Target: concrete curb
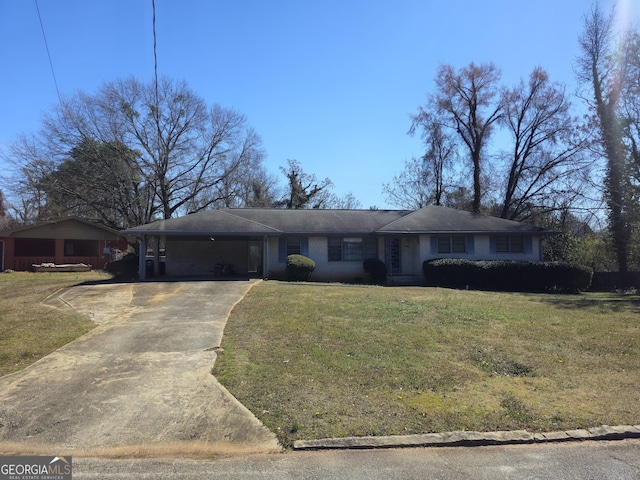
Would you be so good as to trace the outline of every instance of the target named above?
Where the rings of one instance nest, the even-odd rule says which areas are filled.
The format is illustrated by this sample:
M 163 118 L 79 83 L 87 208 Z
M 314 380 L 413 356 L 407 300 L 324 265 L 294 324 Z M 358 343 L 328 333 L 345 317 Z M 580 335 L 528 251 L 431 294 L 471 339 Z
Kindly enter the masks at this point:
M 397 448 L 408 447 L 470 446 L 504 445 L 523 444 L 585 440 L 619 440 L 629 438 L 640 438 L 640 425 L 630 426 L 603 426 L 593 428 L 541 433 L 531 433 L 525 430 L 513 431 L 484 432 L 462 431 L 409 435 L 370 437 L 350 437 L 330 439 L 304 440 L 294 441 L 293 450 L 351 449 Z

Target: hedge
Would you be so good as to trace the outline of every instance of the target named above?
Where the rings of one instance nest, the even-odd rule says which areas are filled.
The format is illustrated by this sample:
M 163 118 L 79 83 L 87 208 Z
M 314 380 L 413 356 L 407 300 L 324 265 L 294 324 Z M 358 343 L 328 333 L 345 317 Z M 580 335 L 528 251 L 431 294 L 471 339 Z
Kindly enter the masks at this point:
M 461 259 L 439 259 L 425 261 L 422 266 L 427 285 L 457 288 L 466 288 L 482 290 L 536 292 L 550 292 L 573 293 L 585 290 L 589 287 L 593 274 L 591 269 L 579 265 L 562 262 L 527 262 L 505 261 L 473 261 Z

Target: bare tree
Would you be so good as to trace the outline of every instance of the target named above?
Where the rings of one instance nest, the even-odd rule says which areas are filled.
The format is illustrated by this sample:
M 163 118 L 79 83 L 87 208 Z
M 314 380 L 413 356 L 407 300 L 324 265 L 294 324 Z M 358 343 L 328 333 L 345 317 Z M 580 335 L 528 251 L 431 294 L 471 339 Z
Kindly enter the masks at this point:
M 4 195 L 1 189 L 0 191 L 0 220 L 5 218 L 6 216 L 6 212 Z
M 264 208 L 269 207 L 273 207 L 281 196 L 281 190 L 278 184 L 278 181 L 275 175 L 267 172 L 265 168 L 261 166 L 257 166 L 246 172 L 240 179 L 240 191 L 239 196 L 240 206 L 247 207 L 259 207 Z
M 30 136 L 22 135 L 15 142 L 8 147 L 8 151 L 2 153 L 6 162 L 14 168 L 7 173 L 5 180 L 6 190 L 10 196 L 10 208 L 15 219 L 21 223 L 29 223 L 39 219 L 47 218 L 47 195 L 41 188 L 43 178 L 55 172 L 56 162 L 48 157 L 41 138 L 35 135 Z
M 507 179 L 503 189 L 500 217 L 505 218 L 523 220 L 534 210 L 541 211 L 557 208 L 570 190 L 575 191 L 570 185 L 576 181 L 576 173 L 587 165 L 579 156 L 583 148 L 583 140 L 577 137 L 576 120 L 571 117 L 569 100 L 562 86 L 551 83 L 547 74 L 542 68 L 535 68 L 530 75 L 527 83 L 521 81 L 517 87 L 504 90 L 502 103 L 503 107 L 502 123 L 511 135 L 511 150 L 506 155 Z
M 261 139 L 247 124 L 245 117 L 233 110 L 216 105 L 208 109 L 203 100 L 188 88 L 186 84 L 163 79 L 157 90 L 150 84 L 144 85 L 132 78 L 107 85 L 103 92 L 110 100 L 109 104 L 120 108 L 115 111 L 124 113 L 122 120 L 126 143 L 134 145 L 142 150 L 140 158 L 144 169 L 152 173 L 150 177 L 163 218 L 169 218 L 197 199 L 198 209 L 205 209 L 222 199 L 210 196 L 213 187 L 223 182 L 242 165 L 262 156 Z
M 431 167 L 424 157 L 419 159 L 415 157 L 404 162 L 404 168 L 400 173 L 392 178 L 391 182 L 383 185 L 383 192 L 387 201 L 394 206 L 404 209 L 415 210 L 431 204 L 440 204 L 437 191 L 440 181 L 436 178 L 437 174 Z
M 148 222 L 157 217 L 168 218 L 175 215 L 231 202 L 225 195 L 238 195 L 237 190 L 221 187 L 246 165 L 260 165 L 264 155 L 260 138 L 248 125 L 245 117 L 236 111 L 216 105 L 210 107 L 184 83 L 162 78 L 157 87 L 152 83 L 143 83 L 133 78 L 108 82 L 94 95 L 79 93 L 66 99 L 45 118 L 42 131 L 37 135 L 13 146 L 12 155 L 14 162 L 21 169 L 23 193 L 34 195 L 40 187 L 35 178 L 28 177 L 33 171 L 40 172 L 39 179 L 51 175 L 69 156 L 73 150 L 88 140 L 101 144 L 122 145 L 135 154 L 131 168 L 135 173 L 139 188 L 137 202 L 142 202 L 140 209 L 144 217 L 136 221 Z
M 627 64 L 625 52 L 621 52 L 615 38 L 613 28 L 613 14 L 604 15 L 597 4 L 584 17 L 584 28 L 579 40 L 581 53 L 577 60 L 576 69 L 579 80 L 590 89 L 591 97 L 588 102 L 595 113 L 594 117 L 597 124 L 597 136 L 607 163 L 607 172 L 605 187 L 609 213 L 610 228 L 612 233 L 614 248 L 621 273 L 628 272 L 628 251 L 631 232 L 628 217 L 628 207 L 625 196 L 625 145 L 623 139 L 623 123 L 620 115 L 621 95 L 625 90 L 624 81 L 626 77 Z
M 461 210 L 472 211 L 472 207 L 474 198 L 473 191 L 469 188 L 462 185 L 457 185 L 445 194 L 445 206 Z
M 425 147 L 425 153 L 422 158 L 422 165 L 418 166 L 415 160 L 406 163 L 404 168 L 414 170 L 418 175 L 414 185 L 408 185 L 409 189 L 419 195 L 413 198 L 418 199 L 425 194 L 426 202 L 441 206 L 445 189 L 445 171 L 449 169 L 456 154 L 457 145 L 452 134 L 446 131 L 441 118 L 436 115 L 425 112 L 415 117 L 408 134 L 413 135 L 419 130 Z M 424 191 L 420 194 L 420 182 Z M 428 204 L 420 201 L 421 206 Z
M 215 205 L 226 208 L 267 207 L 273 207 L 281 196 L 281 192 L 276 176 L 268 173 L 261 163 L 262 159 L 257 158 L 253 161 L 242 165 L 220 183 L 215 186 L 215 191 L 208 197 L 221 199 Z
M 352 192 L 348 192 L 348 193 L 341 197 L 334 194 L 330 195 L 327 201 L 323 206 L 323 208 L 334 209 L 361 209 L 362 205 Z
M 0 230 L 6 229 L 10 227 L 14 220 L 9 213 L 10 207 L 7 203 L 2 190 L 0 190 Z
M 319 182 L 314 174 L 308 174 L 303 171 L 300 163 L 296 160 L 288 159 L 288 167 L 280 167 L 281 172 L 287 177 L 288 183 L 288 191 L 277 204 L 277 206 L 289 209 L 320 208 L 327 208 L 332 195 L 329 190 L 333 185 L 330 179 L 326 178 Z
M 413 124 L 420 124 L 435 113 L 442 119 L 444 125 L 457 134 L 467 148 L 473 169 L 473 183 L 474 195 L 472 209 L 475 213 L 480 213 L 482 196 L 482 174 L 483 152 L 490 137 L 495 123 L 500 119 L 502 111 L 499 95 L 500 70 L 493 63 L 477 65 L 473 63 L 457 71 L 451 65 L 441 65 L 436 76 L 437 93 L 431 97 L 430 104 L 427 108 L 421 107 L 413 119 Z
M 630 203 L 630 215 L 635 228 L 639 228 L 640 216 L 640 32 L 629 32 L 624 40 L 623 49 L 627 66 L 625 70 L 626 75 L 623 84 L 624 89 L 621 98 L 621 114 L 623 118 L 623 140 L 625 144 L 627 153 L 627 173 L 626 178 L 629 182 L 628 189 L 628 199 Z

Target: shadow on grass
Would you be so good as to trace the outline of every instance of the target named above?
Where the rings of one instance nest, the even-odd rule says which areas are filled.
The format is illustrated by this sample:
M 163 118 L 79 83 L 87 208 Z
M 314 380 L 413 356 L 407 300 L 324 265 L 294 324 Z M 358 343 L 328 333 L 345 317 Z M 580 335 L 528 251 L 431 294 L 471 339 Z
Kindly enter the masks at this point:
M 578 296 L 570 296 L 566 297 L 554 296 L 541 296 L 541 301 L 560 308 L 573 309 L 597 309 L 615 312 L 620 312 L 627 311 L 636 313 L 640 313 L 640 295 L 608 294 L 585 294 Z

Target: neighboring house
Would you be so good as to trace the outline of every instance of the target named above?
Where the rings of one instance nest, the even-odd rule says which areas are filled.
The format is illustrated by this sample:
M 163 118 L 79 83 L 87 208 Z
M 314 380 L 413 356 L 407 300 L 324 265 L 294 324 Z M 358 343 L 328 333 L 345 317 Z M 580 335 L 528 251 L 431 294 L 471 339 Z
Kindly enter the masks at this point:
M 141 279 L 160 271 L 170 276 L 214 276 L 223 273 L 222 265 L 230 265 L 236 274 L 268 278 L 284 278 L 287 255 L 302 254 L 314 260 L 317 266 L 310 279 L 318 281 L 367 281 L 362 264 L 365 258 L 377 257 L 386 263 L 391 282 L 406 284 L 422 284 L 422 262 L 428 259 L 452 258 L 541 261 L 542 238 L 554 232 L 522 223 L 438 206 L 428 206 L 416 211 L 396 210 L 323 210 L 311 209 L 297 210 L 257 208 L 204 211 L 173 219 L 163 220 L 125 230 L 122 234 L 138 236 L 142 252 L 150 252 L 139 261 Z M 160 269 L 160 250 L 165 264 Z
M 114 260 L 122 252 L 126 252 L 128 245 L 127 238 L 116 230 L 73 217 L 53 221 L 49 221 L 31 225 L 17 227 L 0 232 L 0 272 L 9 269 L 19 271 L 33 270 L 33 265 L 39 265 L 44 263 L 63 264 L 76 264 L 85 263 L 95 269 L 103 268 L 109 261 Z

